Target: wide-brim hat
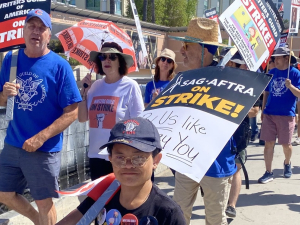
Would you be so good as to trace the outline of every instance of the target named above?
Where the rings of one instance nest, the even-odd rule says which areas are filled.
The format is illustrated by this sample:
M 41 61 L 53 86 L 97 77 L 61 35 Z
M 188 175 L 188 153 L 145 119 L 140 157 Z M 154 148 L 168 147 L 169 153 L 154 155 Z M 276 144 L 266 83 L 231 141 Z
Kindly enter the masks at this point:
M 293 64 L 297 62 L 297 60 L 295 56 L 294 55 L 293 51 L 291 52 L 290 53 L 290 49 L 285 47 L 280 47 L 276 49 L 272 56 L 276 57 L 277 56 L 284 56 L 288 55 L 288 57 L 291 53 L 291 63 Z
M 295 55 L 293 51 L 291 51 L 291 63 L 293 64 L 297 63 L 297 60 L 300 59 L 296 56 Z
M 96 63 L 97 62 L 97 58 L 100 53 L 111 53 L 120 54 L 124 59 L 128 68 L 130 68 L 134 63 L 133 57 L 132 56 L 121 52 L 115 48 L 109 47 L 103 47 L 100 52 L 95 51 L 91 51 L 90 54 L 90 60 Z
M 104 150 L 103 149 L 117 143 L 120 144 L 124 144 L 137 149 L 144 152 L 152 152 L 157 149 L 161 151 L 162 149 L 160 140 L 160 136 L 157 129 L 151 121 L 147 119 L 139 117 L 128 119 L 117 122 L 110 132 L 110 136 L 108 142 L 100 147 L 100 150 Z
M 161 52 L 160 56 L 156 57 L 154 60 L 155 63 L 157 63 L 157 59 L 158 60 L 162 57 L 164 57 L 172 59 L 174 63 L 174 69 L 176 69 L 178 65 L 177 64 L 175 60 L 176 54 L 174 53 L 175 52 L 167 48 L 166 48 Z
M 216 21 L 209 19 L 196 17 L 198 18 L 193 18 L 189 23 L 187 30 L 187 33 L 185 37 L 169 36 L 172 39 L 181 41 L 186 42 L 200 43 L 205 44 L 212 45 L 216 46 L 229 47 L 229 46 L 218 42 L 218 33 L 219 31 L 218 24 Z

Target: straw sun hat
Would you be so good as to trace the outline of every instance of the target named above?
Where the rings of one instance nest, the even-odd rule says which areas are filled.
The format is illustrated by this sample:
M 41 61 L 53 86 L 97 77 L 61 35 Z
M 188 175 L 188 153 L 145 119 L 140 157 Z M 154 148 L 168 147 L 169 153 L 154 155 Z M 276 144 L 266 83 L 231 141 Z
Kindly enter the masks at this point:
M 175 61 L 175 57 L 176 57 L 175 53 L 171 50 L 167 48 L 166 48 L 161 52 L 160 56 L 155 58 L 154 61 L 156 64 L 158 59 L 159 60 L 162 57 L 164 57 L 172 59 L 174 63 L 174 69 L 178 68 L 177 67 L 177 63 Z
M 205 44 L 212 45 L 216 46 L 229 47 L 229 46 L 218 42 L 218 23 L 213 20 L 205 18 L 201 18 L 197 17 L 198 18 L 193 18 L 189 23 L 186 36 L 184 37 L 169 36 L 170 38 L 181 41 L 186 42 L 202 43 Z

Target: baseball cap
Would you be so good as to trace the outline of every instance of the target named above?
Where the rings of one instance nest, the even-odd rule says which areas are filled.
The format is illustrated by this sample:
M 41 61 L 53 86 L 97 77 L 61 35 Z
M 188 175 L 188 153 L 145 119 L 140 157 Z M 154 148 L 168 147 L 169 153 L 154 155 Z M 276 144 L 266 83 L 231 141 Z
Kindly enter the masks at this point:
M 41 19 L 45 26 L 50 28 L 50 30 L 52 30 L 51 19 L 48 13 L 41 9 L 34 9 L 30 11 L 29 12 L 25 20 L 25 23 L 27 23 L 27 21 L 34 17 L 39 17 L 37 18 Z
M 150 120 L 140 117 L 128 119 L 117 122 L 110 132 L 110 136 L 108 142 L 100 147 L 101 150 L 109 146 L 117 143 L 124 144 L 137 149 L 144 152 L 152 152 L 157 149 L 162 150 L 160 140 L 160 136 L 157 129 Z

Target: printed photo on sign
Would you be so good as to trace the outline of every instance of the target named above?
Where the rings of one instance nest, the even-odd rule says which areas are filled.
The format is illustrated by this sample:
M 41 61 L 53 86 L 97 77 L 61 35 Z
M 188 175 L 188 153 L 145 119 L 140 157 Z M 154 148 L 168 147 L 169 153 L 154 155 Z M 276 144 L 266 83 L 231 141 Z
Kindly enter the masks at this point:
M 132 38 L 133 45 L 135 52 L 136 59 L 138 68 L 141 69 L 150 69 L 149 64 L 153 70 L 154 62 L 154 60 L 157 56 L 157 37 L 155 36 L 147 35 L 143 35 L 143 38 L 146 46 L 147 56 L 148 57 L 143 57 L 143 54 L 141 45 L 139 40 L 138 33 L 133 31 L 127 30 L 128 35 Z M 148 62 L 149 59 L 149 63 Z
M 291 8 L 290 24 L 290 28 L 289 30 L 290 34 L 298 34 L 299 22 L 299 8 L 295 6 L 292 5 Z
M 91 128 L 112 129 L 115 124 L 116 120 L 116 112 L 119 101 L 119 97 L 109 96 L 99 96 L 93 98 L 91 104 L 89 108 L 89 116 L 90 126 Z
M 251 19 L 249 15 L 243 6 L 240 6 L 234 13 L 231 17 L 232 21 L 236 26 L 236 27 L 246 43 L 248 43 L 248 47 L 250 50 L 254 60 L 255 60 L 256 63 L 258 60 L 263 54 L 267 49 L 263 41 L 259 31 L 257 27 Z

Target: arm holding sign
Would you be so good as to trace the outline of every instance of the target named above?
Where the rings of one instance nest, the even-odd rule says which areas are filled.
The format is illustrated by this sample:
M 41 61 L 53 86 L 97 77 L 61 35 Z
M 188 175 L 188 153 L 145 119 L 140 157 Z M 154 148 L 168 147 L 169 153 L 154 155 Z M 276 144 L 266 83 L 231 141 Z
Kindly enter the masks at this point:
M 92 84 L 91 79 L 91 73 L 89 73 L 82 79 L 81 84 L 81 89 L 80 93 L 82 98 L 82 100 L 79 104 L 78 111 L 78 118 L 79 122 L 86 122 L 88 119 L 88 115 L 87 98 L 87 94 L 89 89 L 90 89 Z M 89 87 L 85 87 L 84 83 L 85 84 L 89 85 L 87 86 Z
M 290 79 L 286 79 L 285 81 L 285 85 L 293 94 L 294 95 L 299 98 L 300 98 L 300 90 L 292 84 Z
M 8 95 L 9 96 L 16 96 L 20 87 L 20 85 L 19 84 L 9 83 L 11 82 L 6 82 L 3 87 L 3 91 L 1 92 L 0 93 L 0 106 L 6 106 L 7 102 Z

